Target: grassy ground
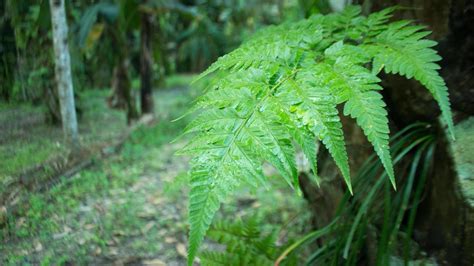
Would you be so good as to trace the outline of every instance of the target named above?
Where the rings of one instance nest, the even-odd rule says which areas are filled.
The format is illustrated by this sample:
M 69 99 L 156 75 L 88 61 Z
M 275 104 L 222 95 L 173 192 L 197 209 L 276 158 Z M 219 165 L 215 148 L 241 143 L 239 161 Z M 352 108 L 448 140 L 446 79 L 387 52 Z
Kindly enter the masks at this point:
M 31 194 L 17 217 L 8 217 L 8 226 L 1 229 L 0 265 L 60 265 L 70 263 L 77 265 L 131 264 L 156 265 L 184 265 L 186 252 L 187 216 L 186 204 L 187 198 L 187 158 L 173 156 L 174 152 L 187 140 L 170 144 L 187 123 L 186 119 L 169 122 L 183 113 L 196 93 L 185 88 L 160 90 L 155 93 L 156 106 L 159 123 L 151 127 L 143 127 L 134 132 L 118 154 L 105 160 L 96 162 L 93 167 L 82 171 L 69 180 L 61 183 L 45 193 Z M 234 220 L 238 218 L 258 217 L 262 222 L 262 226 L 272 226 L 283 227 L 281 231 L 281 241 L 305 230 L 307 219 L 303 213 L 304 205 L 303 199 L 299 198 L 279 179 L 273 178 L 273 189 L 268 191 L 261 189 L 254 191 L 241 190 L 224 205 L 216 219 Z M 189 79 L 177 79 L 172 82 L 173 86 L 183 87 Z M 207 242 L 203 248 L 213 247 L 213 243 Z
M 4 182 L 21 171 L 59 155 L 65 152 L 66 148 L 64 146 L 61 126 L 52 126 L 45 123 L 44 111 L 42 107 L 34 107 L 30 105 L 16 105 L 0 104 L 0 123 L 2 126 L 0 133 L 0 181 Z M 111 141 L 121 134 L 126 127 L 126 120 L 124 112 L 120 110 L 112 110 L 107 107 L 105 99 L 110 92 L 107 90 L 88 90 L 80 95 L 83 114 L 79 122 L 80 138 L 82 144 L 86 146 Z

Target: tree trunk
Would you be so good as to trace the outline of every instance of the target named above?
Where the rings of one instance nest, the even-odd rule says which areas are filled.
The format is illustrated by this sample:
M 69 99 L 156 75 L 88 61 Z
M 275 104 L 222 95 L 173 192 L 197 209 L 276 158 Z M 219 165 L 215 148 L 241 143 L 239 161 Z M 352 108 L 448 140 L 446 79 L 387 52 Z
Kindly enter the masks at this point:
M 152 67 L 153 67 L 152 44 L 152 17 L 148 12 L 143 12 L 141 16 L 141 37 L 140 60 L 140 69 L 141 87 L 140 91 L 141 105 L 141 113 L 153 113 L 154 106 L 152 89 L 153 83 L 153 72 Z
M 117 22 L 114 26 L 109 28 L 110 33 L 114 44 L 117 49 L 114 60 L 115 62 L 111 84 L 112 93 L 107 100 L 110 107 L 114 108 L 125 109 L 127 116 L 127 122 L 129 125 L 139 117 L 139 115 L 136 106 L 135 96 L 132 91 L 129 74 L 129 56 L 126 32 L 122 32 L 120 26 Z
M 472 134 L 472 126 L 467 130 L 469 124 L 474 118 L 474 2 L 470 0 L 384 0 L 382 1 L 373 1 L 372 10 L 378 10 L 390 5 L 410 6 L 415 8 L 402 10 L 396 13 L 398 19 L 410 19 L 425 24 L 433 33 L 430 37 L 440 42 L 436 48 L 443 59 L 440 63 L 441 71 L 449 89 L 455 123 L 456 142 L 452 142 L 446 137 L 441 139 L 437 146 L 434 174 L 429 177 L 424 201 L 420 204 L 415 229 L 415 238 L 425 250 L 439 259 L 443 265 L 474 265 L 474 196 L 467 190 L 474 186 L 474 165 L 473 156 L 474 144 L 468 136 Z M 385 80 L 387 85 L 386 95 L 392 119 L 399 126 L 418 120 L 438 122 L 439 110 L 426 94 L 416 82 L 401 80 L 396 77 L 388 76 Z
M 65 138 L 68 143 L 73 149 L 77 149 L 79 146 L 78 128 L 75 107 L 73 88 L 71 73 L 70 58 L 68 47 L 68 33 L 65 10 L 64 0 L 50 0 L 51 15 L 52 21 L 53 40 L 55 60 L 55 72 L 60 104 L 62 123 Z
M 108 99 L 108 103 L 111 108 L 125 109 L 127 116 L 127 123 L 130 124 L 138 118 L 138 114 L 135 103 L 135 98 L 132 93 L 128 69 L 129 62 L 125 57 L 124 59 L 120 58 L 113 70 L 112 85 L 112 93 Z

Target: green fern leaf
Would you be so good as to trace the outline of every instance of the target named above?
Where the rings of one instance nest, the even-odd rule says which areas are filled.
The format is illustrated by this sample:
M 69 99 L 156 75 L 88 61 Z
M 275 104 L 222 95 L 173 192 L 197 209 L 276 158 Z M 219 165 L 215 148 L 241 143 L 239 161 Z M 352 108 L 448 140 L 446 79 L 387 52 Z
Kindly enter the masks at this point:
M 313 172 L 314 181 L 319 185 L 320 183 L 320 179 L 318 175 L 317 158 L 317 154 L 315 137 L 312 132 L 308 129 L 304 127 L 298 128 L 293 126 L 290 131 L 291 136 L 295 141 L 301 148 L 304 154 L 309 161 L 310 167 Z
M 389 177 L 393 187 L 396 188 L 396 185 L 394 173 L 391 156 L 389 150 L 389 132 L 387 114 L 384 108 L 385 104 L 382 99 L 382 95 L 376 91 L 368 91 L 356 93 L 346 103 L 344 107 L 344 114 L 352 117 L 356 119 L 357 123 L 363 130 L 369 141 L 374 147 L 376 153 L 379 157 Z
M 319 87 L 314 83 L 308 82 L 315 79 L 311 67 L 309 71 L 305 70 L 298 73 L 296 81 L 291 80 L 286 83 L 288 87 L 284 87 L 284 92 L 278 96 L 288 99 L 284 102 L 290 103 L 293 102 L 292 110 L 303 125 L 307 126 L 311 130 L 313 134 L 319 138 L 328 150 L 334 159 L 342 174 L 350 191 L 352 192 L 348 159 L 343 136 L 342 128 L 336 107 L 336 101 L 327 88 Z M 306 152 L 309 160 L 311 160 L 313 155 L 309 152 Z
M 207 251 L 203 251 L 200 255 L 201 260 L 203 265 L 220 265 L 224 266 L 229 265 L 244 265 L 246 264 L 241 264 L 241 259 L 239 255 L 237 254 L 233 254 L 225 252 Z
M 211 227 L 208 234 L 211 239 L 225 246 L 225 251 L 220 252 L 208 251 L 200 253 L 200 257 L 204 265 L 273 265 L 278 250 L 275 244 L 278 235 L 275 230 L 271 233 L 262 233 L 262 229 L 258 224 L 256 219 L 251 219 L 245 222 L 239 221 L 234 222 L 218 221 Z
M 265 186 L 266 182 L 262 169 L 262 163 L 267 162 L 273 165 L 290 186 L 298 186 L 294 143 L 298 144 L 309 161 L 313 172 L 317 175 L 316 149 L 315 141 L 319 139 L 328 150 L 342 174 L 347 186 L 351 190 L 350 171 L 338 106 L 344 105 L 344 115 L 354 118 L 363 131 L 382 163 L 394 188 L 396 182 L 389 147 L 389 131 L 387 113 L 380 89 L 378 74 L 382 69 L 387 73 L 394 73 L 416 79 L 428 89 L 440 106 L 444 120 L 452 131 L 452 120 L 447 88 L 438 71 L 439 67 L 436 63 L 440 58 L 432 48 L 437 43 L 423 38 L 429 33 L 419 26 L 411 26 L 408 20 L 387 24 L 395 8 L 386 9 L 366 17 L 360 15 L 360 7 L 348 7 L 344 12 L 325 16 L 319 15 L 298 22 L 269 27 L 259 32 L 239 48 L 217 60 L 201 77 L 216 71 L 215 79 L 198 100 L 192 111 L 198 114 L 185 130 L 185 134 L 194 135 L 181 152 L 193 155 L 190 173 L 191 184 L 189 213 L 190 231 L 188 264 L 191 264 L 221 202 L 240 185 Z
M 434 41 L 422 39 L 431 33 L 425 30 L 423 26 L 409 26 L 410 21 L 400 21 L 388 25 L 387 29 L 376 36 L 368 40 L 366 48 L 368 52 L 371 52 L 374 59 L 373 64 L 373 68 L 379 70 L 383 68 L 386 73 L 400 74 L 408 78 L 415 78 L 430 91 L 434 98 L 438 103 L 441 109 L 443 118 L 447 125 L 453 140 L 454 138 L 452 115 L 450 106 L 448 90 L 444 81 L 437 71 L 441 68 L 437 63 L 441 58 L 432 47 L 438 44 Z

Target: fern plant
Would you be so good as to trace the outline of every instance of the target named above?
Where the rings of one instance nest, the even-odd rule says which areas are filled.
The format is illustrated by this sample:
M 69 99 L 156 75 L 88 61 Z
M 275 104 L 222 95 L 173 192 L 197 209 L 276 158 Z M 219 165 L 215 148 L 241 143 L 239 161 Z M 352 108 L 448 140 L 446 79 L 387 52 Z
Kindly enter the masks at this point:
M 189 202 L 189 215 L 190 229 L 188 263 L 192 264 L 199 246 L 221 202 L 241 184 L 256 186 L 265 185 L 266 181 L 262 171 L 262 163 L 267 162 L 274 166 L 290 186 L 297 186 L 298 181 L 295 160 L 295 144 L 299 145 L 310 162 L 317 180 L 316 148 L 315 141 L 320 140 L 330 153 L 341 172 L 350 192 L 352 193 L 350 171 L 338 106 L 343 106 L 343 114 L 354 118 L 365 134 L 380 159 L 394 188 L 395 178 L 389 147 L 389 131 L 387 115 L 377 75 L 382 71 L 416 79 L 427 88 L 439 105 L 444 119 L 452 135 L 452 121 L 447 87 L 438 72 L 439 67 L 437 63 L 441 58 L 433 48 L 437 43 L 424 38 L 430 33 L 421 26 L 413 26 L 410 21 L 388 22 L 395 8 L 389 8 L 365 17 L 360 14 L 360 6 L 349 6 L 341 13 L 314 16 L 308 19 L 266 28 L 232 52 L 220 58 L 203 73 L 201 77 L 217 72 L 217 77 L 198 100 L 190 112 L 198 114 L 185 130 L 185 134 L 194 133 L 189 143 L 180 153 L 193 155 L 189 174 L 191 187 Z
M 279 253 L 283 251 L 285 247 L 278 247 L 274 244 L 277 240 L 277 235 L 275 230 L 269 233 L 263 233 L 261 227 L 255 218 L 247 221 L 237 221 L 233 222 L 227 221 L 218 221 L 211 227 L 208 233 L 209 237 L 215 241 L 225 246 L 225 250 L 221 251 L 204 251 L 200 253 L 201 263 L 204 265 L 224 265 L 228 266 L 239 265 L 273 265 Z M 296 257 L 292 256 L 287 258 L 286 262 L 292 263 Z

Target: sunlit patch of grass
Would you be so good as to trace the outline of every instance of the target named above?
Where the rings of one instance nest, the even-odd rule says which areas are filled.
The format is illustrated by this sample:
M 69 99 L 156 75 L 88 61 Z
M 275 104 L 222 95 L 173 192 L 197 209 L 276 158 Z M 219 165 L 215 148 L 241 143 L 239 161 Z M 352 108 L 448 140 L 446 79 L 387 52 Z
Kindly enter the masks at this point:
M 49 125 L 42 121 L 36 121 L 34 125 L 25 128 L 14 124 L 22 122 L 15 119 L 25 119 L 32 116 L 42 119 L 40 114 L 44 112 L 43 108 L 24 104 L 14 104 L 16 105 L 2 103 L 0 106 L 0 122 L 12 124 L 15 138 L 9 139 L 2 143 L 0 149 L 0 181 L 5 180 L 7 176 L 15 176 L 25 169 L 29 169 L 54 157 L 65 153 L 66 149 L 64 145 L 60 126 L 55 126 Z M 113 140 L 122 135 L 124 130 L 127 126 L 126 122 L 125 113 L 121 110 L 114 110 L 107 107 L 106 100 L 109 91 L 96 89 L 83 91 L 79 97 L 78 105 L 82 111 L 82 116 L 79 120 L 79 127 L 81 144 L 86 147 L 92 145 L 99 144 Z
M 27 166 L 33 166 L 47 160 L 52 154 L 64 151 L 64 147 L 60 143 L 55 143 L 45 139 L 41 139 L 36 142 L 31 143 L 29 142 L 17 142 L 10 145 L 6 145 L 0 148 L 0 177 L 13 175 L 18 173 Z
M 166 77 L 165 82 L 166 87 L 169 88 L 173 88 L 189 86 L 189 84 L 198 76 L 195 74 L 176 74 Z

